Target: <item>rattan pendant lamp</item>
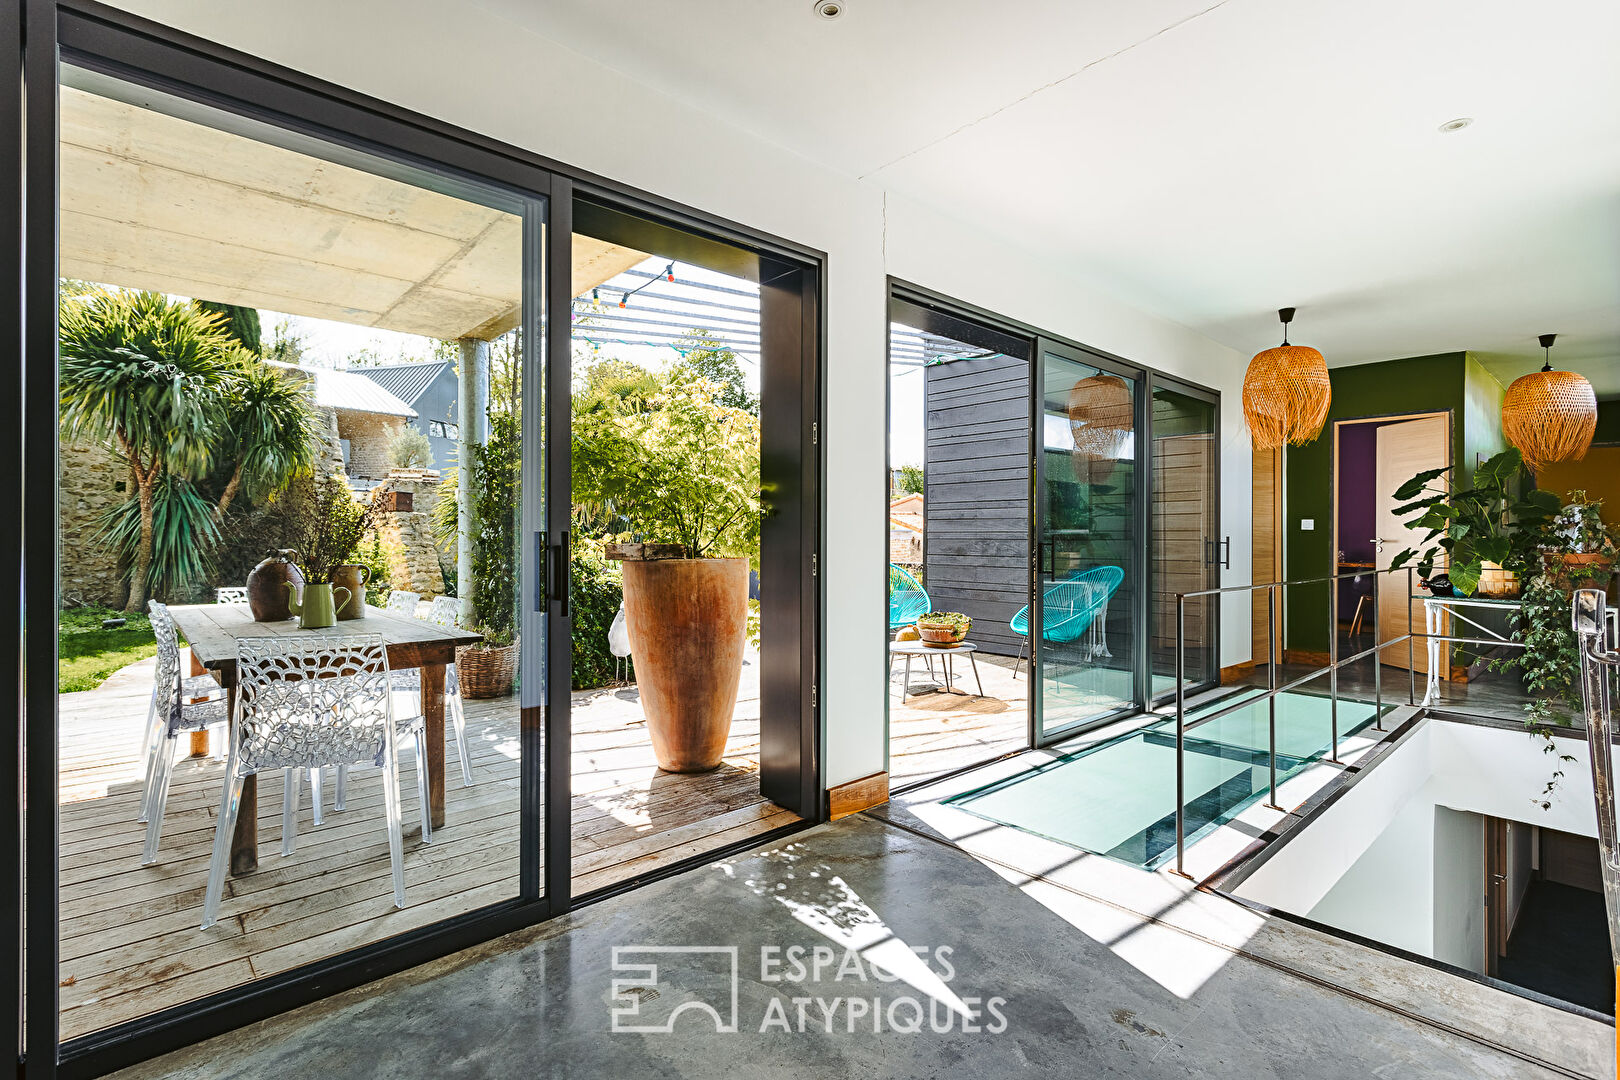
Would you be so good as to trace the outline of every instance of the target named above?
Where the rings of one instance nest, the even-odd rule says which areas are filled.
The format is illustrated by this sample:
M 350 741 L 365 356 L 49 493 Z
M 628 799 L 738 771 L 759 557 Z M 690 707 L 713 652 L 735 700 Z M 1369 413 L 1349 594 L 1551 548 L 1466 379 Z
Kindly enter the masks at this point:
M 1331 383 L 1323 355 L 1314 348 L 1289 344 L 1287 337 L 1295 308 L 1279 309 L 1279 318 L 1284 328 L 1284 340 L 1280 346 L 1262 351 L 1252 358 L 1245 375 L 1242 396 L 1245 418 L 1255 450 L 1270 450 L 1286 445 L 1302 445 L 1315 439 L 1320 433 L 1327 417 L 1331 399 Z
M 1503 429 L 1508 441 L 1520 450 L 1526 465 L 1535 470 L 1549 463 L 1583 458 L 1593 439 L 1597 416 L 1595 394 L 1588 380 L 1577 373 L 1553 370 L 1550 361 L 1550 349 L 1556 339 L 1556 334 L 1542 334 L 1538 340 L 1544 351 L 1545 364 L 1541 370 L 1516 379 L 1507 390 L 1502 407 Z
M 1111 459 L 1121 453 L 1134 424 L 1134 411 L 1131 390 L 1123 378 L 1107 373 L 1099 373 L 1077 381 L 1069 391 L 1067 410 L 1073 442 L 1077 452 L 1095 459 Z

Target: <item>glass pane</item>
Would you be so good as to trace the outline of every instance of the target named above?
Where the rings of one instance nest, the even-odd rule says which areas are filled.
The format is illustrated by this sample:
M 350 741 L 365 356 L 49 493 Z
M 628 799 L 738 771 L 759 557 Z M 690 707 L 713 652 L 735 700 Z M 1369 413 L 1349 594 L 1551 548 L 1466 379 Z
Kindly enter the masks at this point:
M 890 326 L 889 530 L 888 575 L 890 787 L 897 788 L 1023 748 L 1028 742 L 1030 547 L 1030 354 L 1027 340 L 1012 339 L 940 313 L 897 301 Z M 961 613 L 971 619 L 966 640 L 952 650 L 921 642 L 916 620 L 930 611 Z
M 1178 595 L 1218 587 L 1218 563 L 1223 554 L 1215 513 L 1218 449 L 1215 405 L 1198 398 L 1156 385 L 1152 400 L 1152 642 L 1152 694 L 1159 695 L 1175 690 Z M 1218 597 L 1190 597 L 1184 605 L 1184 678 L 1188 689 L 1214 681 L 1216 673 L 1215 637 Z
M 520 774 L 519 727 L 517 611 L 522 588 L 519 476 L 541 473 L 536 349 L 525 348 L 524 249 L 538 250 L 539 204 L 306 138 L 82 71 L 65 69 L 61 97 L 61 598 L 60 745 L 61 1029 L 68 1039 L 230 989 L 518 895 Z M 262 661 L 238 650 L 249 637 L 264 645 Z
M 799 820 L 762 791 L 763 655 L 797 645 L 767 635 L 769 589 L 761 589 L 772 565 L 760 533 L 762 399 L 766 365 L 762 362 L 760 285 L 753 279 L 671 254 L 694 247 L 655 227 L 601 236 L 596 229 L 574 234 L 571 613 L 572 612 L 572 709 L 571 883 L 575 897 L 666 868 L 668 864 Z M 625 558 L 625 548 L 640 543 L 668 545 L 657 559 Z M 623 223 L 599 214 L 602 234 Z M 742 270 L 750 261 L 737 255 L 726 266 Z
M 1134 611 L 1142 594 L 1135 428 L 1136 382 L 1048 350 L 1043 357 L 1043 484 L 1038 575 L 1041 610 L 1041 728 L 1048 734 L 1131 707 L 1137 701 Z

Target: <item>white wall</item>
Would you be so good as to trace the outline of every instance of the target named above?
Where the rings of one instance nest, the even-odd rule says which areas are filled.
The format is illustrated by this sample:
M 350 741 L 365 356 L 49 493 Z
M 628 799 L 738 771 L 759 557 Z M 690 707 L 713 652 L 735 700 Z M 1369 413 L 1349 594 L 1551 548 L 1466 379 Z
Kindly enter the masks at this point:
M 1477 814 L 1452 810 L 1443 806 L 1434 806 L 1432 831 L 1433 851 L 1433 958 L 1481 974 L 1485 973 L 1485 818 Z
M 1595 837 L 1596 829 L 1587 752 L 1582 740 L 1559 738 L 1558 749 L 1576 760 L 1559 763 L 1542 749 L 1543 741 L 1524 732 L 1431 719 L 1239 887 L 1240 896 L 1475 971 L 1484 971 L 1484 815 Z M 1540 794 L 1556 764 L 1566 773 L 1548 811 L 1539 808 Z M 1510 844 L 1510 865 L 1518 876 L 1527 877 L 1528 843 Z M 1521 881 L 1512 881 L 1510 892 L 1523 889 Z
M 884 475 L 885 274 L 892 274 L 1224 391 L 1222 524 L 1234 541 L 1225 585 L 1249 580 L 1250 456 L 1240 432 L 1238 395 L 1245 358 L 1176 324 L 1112 301 L 1103 285 L 1075 277 L 1070 268 L 885 192 L 744 133 L 611 69 L 470 5 L 408 0 L 279 0 L 272 4 L 221 3 L 216 0 L 121 0 L 120 6 L 166 24 L 827 252 L 827 407 L 823 420 L 828 514 L 821 563 L 825 591 L 824 780 L 833 786 L 883 769 L 886 488 Z M 1248 604 L 1234 597 L 1224 609 L 1223 665 L 1249 657 Z M 606 33 L 614 11 L 602 11 Z

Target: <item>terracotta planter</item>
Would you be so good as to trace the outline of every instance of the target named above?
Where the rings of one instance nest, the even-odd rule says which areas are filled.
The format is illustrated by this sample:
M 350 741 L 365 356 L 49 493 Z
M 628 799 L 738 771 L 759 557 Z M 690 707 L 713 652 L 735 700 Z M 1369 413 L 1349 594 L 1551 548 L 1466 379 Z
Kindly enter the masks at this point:
M 747 623 L 748 561 L 740 559 L 665 559 L 623 562 L 626 620 L 636 668 L 640 697 L 659 768 L 679 773 L 708 771 L 721 763 L 737 700 Z

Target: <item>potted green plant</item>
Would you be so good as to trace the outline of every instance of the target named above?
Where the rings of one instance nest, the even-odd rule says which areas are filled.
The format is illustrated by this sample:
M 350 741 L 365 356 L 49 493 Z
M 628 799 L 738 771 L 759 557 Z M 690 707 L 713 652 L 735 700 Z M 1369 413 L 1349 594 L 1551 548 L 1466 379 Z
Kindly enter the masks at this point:
M 757 560 L 763 502 L 760 481 L 759 420 L 748 409 L 724 403 L 719 385 L 700 377 L 677 377 L 640 412 L 592 414 L 576 427 L 574 445 L 574 491 L 576 500 L 607 518 L 628 521 L 632 530 L 607 544 L 607 556 L 622 560 L 626 619 L 649 733 L 660 768 L 674 772 L 702 772 L 720 765 L 735 708 L 748 625 L 748 570 Z
M 339 614 L 353 604 L 364 604 L 364 595 L 342 585 L 334 586 L 334 577 L 351 567 L 362 539 L 372 525 L 373 506 L 357 500 L 346 482 L 336 474 L 327 474 L 316 482 L 314 498 L 307 500 L 296 550 L 304 581 L 301 589 L 289 580 L 286 587 L 293 596 L 290 605 L 291 614 L 300 616 L 301 628 L 319 628 L 334 625 Z
M 1427 470 L 1411 478 L 1393 494 L 1399 504 L 1393 513 L 1404 519 L 1407 528 L 1426 532 L 1420 543 L 1397 554 L 1390 564 L 1394 570 L 1412 561 L 1424 578 L 1430 578 L 1438 561 L 1443 559 L 1451 585 L 1462 595 L 1473 595 L 1484 580 L 1490 595 L 1517 596 L 1517 575 L 1535 567 L 1542 528 L 1561 508 L 1554 494 L 1534 488 L 1517 498 L 1510 489 L 1522 470 L 1522 456 L 1512 447 L 1477 466 L 1471 487 L 1454 489 L 1450 481 L 1451 467 Z
M 1571 588 L 1595 581 L 1606 581 L 1614 567 L 1617 549 L 1612 529 L 1604 524 L 1601 516 L 1602 500 L 1590 500 L 1586 491 L 1577 489 L 1567 493 L 1568 501 L 1548 526 L 1542 547 L 1544 565 Z
M 513 690 L 519 653 L 517 630 L 519 579 L 517 540 L 521 451 L 521 427 L 518 413 L 493 409 L 489 414 L 490 433 L 486 442 L 474 447 L 471 457 L 473 508 L 472 581 L 458 583 L 458 589 L 467 588 L 472 626 L 484 640 L 457 649 L 457 671 L 463 696 L 482 699 L 504 697 Z

